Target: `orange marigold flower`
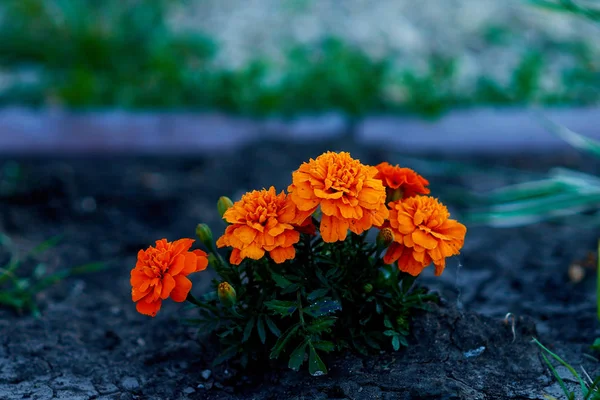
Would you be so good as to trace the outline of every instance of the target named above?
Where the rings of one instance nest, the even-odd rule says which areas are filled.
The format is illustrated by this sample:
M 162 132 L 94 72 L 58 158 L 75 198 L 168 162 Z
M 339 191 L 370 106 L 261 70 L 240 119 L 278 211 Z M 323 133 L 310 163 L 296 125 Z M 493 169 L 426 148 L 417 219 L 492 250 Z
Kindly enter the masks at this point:
M 397 260 L 399 269 L 414 276 L 419 275 L 424 268 L 433 262 L 435 266 L 435 275 L 440 275 L 445 267 L 445 258 L 458 254 L 463 245 L 467 227 L 455 220 L 449 219 L 450 215 L 446 207 L 433 197 L 425 196 L 416 196 L 389 203 L 390 213 L 389 225 L 394 234 L 394 241 L 388 249 L 383 259 L 385 263 L 390 264 Z
M 388 201 L 395 201 L 401 198 L 406 198 L 421 194 L 429 194 L 430 190 L 426 186 L 430 184 L 426 179 L 411 169 L 407 168 L 402 168 L 398 165 L 394 166 L 386 162 L 382 162 L 376 166 L 378 173 L 374 178 L 382 180 L 383 184 L 386 188 Z
M 389 212 L 385 204 L 386 192 L 381 180 L 375 179 L 378 170 L 374 167 L 367 166 L 354 159 L 346 152 L 327 152 L 314 159 L 310 159 L 309 163 L 303 163 L 297 171 L 293 172 L 293 182 L 288 189 L 291 198 L 301 212 L 301 218 L 310 215 L 320 206 L 322 215 L 320 225 L 320 231 L 324 242 L 333 242 L 345 240 L 348 228 L 354 233 L 359 234 L 373 226 L 381 226 L 388 216 Z
M 208 265 L 207 254 L 201 250 L 189 251 L 194 239 L 181 239 L 170 243 L 166 239 L 156 240 L 156 247 L 150 246 L 147 250 L 139 250 L 136 266 L 131 272 L 130 282 L 132 286 L 132 299 L 136 304 L 137 311 L 146 315 L 155 316 L 161 307 L 162 301 L 170 297 L 177 302 L 184 302 L 192 286 L 192 282 L 186 276 L 192 273 L 204 270 Z
M 249 258 L 257 260 L 263 257 L 266 251 L 277 264 L 295 258 L 295 249 L 293 245 L 299 241 L 300 234 L 295 228 L 295 220 L 297 216 L 297 208 L 283 191 L 278 196 L 273 186 L 269 190 L 255 191 L 247 193 L 237 202 L 224 213 L 223 218 L 230 224 L 226 229 L 224 235 L 217 240 L 217 247 L 229 246 L 234 248 L 229 259 L 232 264 L 239 265 L 244 258 Z

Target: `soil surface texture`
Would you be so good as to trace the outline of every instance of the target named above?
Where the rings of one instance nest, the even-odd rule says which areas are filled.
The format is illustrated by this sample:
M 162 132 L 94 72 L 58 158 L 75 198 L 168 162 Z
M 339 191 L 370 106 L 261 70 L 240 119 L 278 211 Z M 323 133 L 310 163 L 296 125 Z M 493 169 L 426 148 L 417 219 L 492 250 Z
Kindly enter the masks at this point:
M 595 306 L 595 271 L 585 266 L 596 245 L 600 231 L 584 217 L 511 229 L 469 226 L 462 254 L 450 260 L 444 274 L 436 279 L 429 267 L 418 282 L 441 294 L 443 301 L 414 317 L 408 349 L 366 357 L 350 354 L 331 354 L 326 359 L 330 374 L 312 378 L 306 371 L 294 372 L 271 365 L 259 371 L 242 371 L 235 364 L 212 367 L 211 362 L 217 350 L 214 341 L 198 338 L 194 330 L 178 321 L 190 311 L 169 300 L 155 319 L 138 314 L 130 296 L 129 274 L 138 252 L 160 238 L 194 237 L 195 224 L 206 221 L 218 236 L 223 228 L 216 212 L 216 201 L 221 194 L 236 199 L 246 191 L 274 185 L 278 190 L 285 189 L 299 164 L 328 150 L 347 150 L 367 164 L 389 161 L 417 169 L 430 180 L 432 193 L 448 204 L 454 217 L 459 218 L 464 210 L 457 189 L 482 191 L 541 175 L 554 165 L 598 173 L 598 163 L 569 149 L 551 155 L 487 157 L 409 157 L 394 151 L 336 139 L 328 142 L 298 143 L 268 141 L 249 145 L 239 150 L 195 157 L 45 158 L 6 157 L 0 161 L 0 230 L 12 240 L 0 253 L 4 264 L 12 251 L 22 255 L 51 236 L 62 235 L 61 243 L 37 257 L 51 271 L 97 261 L 105 262 L 107 270 L 66 279 L 38 296 L 42 317 L 36 318 L 0 308 L 0 400 L 35 399 L 266 399 L 543 399 L 546 393 L 562 399 L 560 388 L 543 361 L 538 347 L 531 341 L 534 336 L 581 371 L 581 366 L 593 377 L 600 373 L 598 361 L 589 346 L 600 333 Z M 472 169 L 440 169 L 429 161 L 462 162 Z M 195 295 L 205 290 L 209 275 L 200 273 L 193 276 Z M 584 277 L 576 283 L 569 279 L 569 266 L 575 263 L 583 265 Z M 563 367 L 557 369 L 572 389 L 577 387 Z

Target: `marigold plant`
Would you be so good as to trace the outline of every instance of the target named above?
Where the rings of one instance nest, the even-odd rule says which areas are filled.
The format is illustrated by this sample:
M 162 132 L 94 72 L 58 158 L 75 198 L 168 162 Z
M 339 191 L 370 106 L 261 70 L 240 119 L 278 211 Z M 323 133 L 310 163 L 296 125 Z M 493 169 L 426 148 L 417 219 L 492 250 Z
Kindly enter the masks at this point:
M 209 253 L 198 250 L 190 251 L 192 239 L 184 239 L 171 243 L 164 240 L 138 254 L 138 261 L 131 274 L 132 298 L 141 313 L 154 316 L 160 309 L 161 301 L 169 297 L 176 301 L 187 300 L 197 307 L 198 316 L 189 320 L 204 333 L 216 333 L 223 348 L 215 363 L 237 360 L 243 367 L 253 363 L 264 363 L 265 358 L 286 360 L 288 367 L 297 370 L 306 362 L 311 375 L 327 374 L 323 353 L 349 349 L 365 354 L 386 349 L 398 350 L 406 345 L 412 309 L 424 307 L 437 297 L 414 285 L 415 278 L 430 264 L 434 263 L 436 276 L 443 272 L 446 258 L 459 253 L 466 233 L 465 226 L 450 218 L 447 208 L 429 194 L 428 181 L 410 169 L 383 163 L 375 167 L 363 164 L 346 153 L 327 152 L 302 164 L 293 174 L 287 193 L 272 188 L 248 192 L 236 203 L 222 196 L 216 206 L 227 227 L 215 243 L 208 225 L 199 224 L 195 232 Z M 213 289 L 197 298 L 190 294 L 191 282 L 186 275 L 205 269 L 209 263 L 219 277 L 213 281 Z M 216 248 L 228 248 L 228 258 L 224 257 Z

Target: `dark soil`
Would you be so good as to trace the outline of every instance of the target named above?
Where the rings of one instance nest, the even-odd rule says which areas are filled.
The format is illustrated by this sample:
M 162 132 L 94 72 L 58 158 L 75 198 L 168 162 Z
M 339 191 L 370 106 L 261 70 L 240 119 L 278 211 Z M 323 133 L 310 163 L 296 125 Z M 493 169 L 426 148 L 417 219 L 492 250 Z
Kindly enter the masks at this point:
M 38 296 L 43 316 L 38 319 L 0 308 L 0 399 L 475 399 L 543 399 L 544 393 L 560 397 L 560 391 L 531 340 L 535 336 L 578 368 L 582 365 L 592 377 L 600 371 L 589 346 L 600 333 L 594 298 L 595 272 L 589 268 L 582 282 L 572 283 L 568 277 L 568 265 L 585 259 L 594 250 L 600 231 L 577 220 L 509 229 L 470 227 L 461 256 L 449 261 L 447 271 L 438 279 L 429 270 L 419 281 L 442 294 L 444 301 L 414 318 L 409 348 L 396 353 L 363 357 L 351 354 L 328 356 L 329 375 L 317 378 L 268 365 L 261 371 L 240 371 L 234 364 L 212 368 L 211 359 L 217 350 L 213 341 L 197 338 L 194 330 L 177 321 L 188 312 L 179 305 L 168 301 L 155 319 L 138 314 L 130 298 L 129 274 L 138 250 L 161 238 L 193 237 L 197 222 L 207 222 L 217 234 L 222 230 L 215 205 L 220 194 L 238 198 L 244 191 L 275 185 L 279 190 L 288 186 L 290 174 L 300 163 L 327 150 L 349 150 L 364 162 L 375 163 L 385 160 L 419 168 L 396 152 L 339 142 L 311 144 L 263 142 L 232 153 L 222 152 L 209 156 L 178 158 L 4 159 L 0 171 L 16 162 L 21 172 L 17 179 L 3 175 L 0 187 L 0 230 L 9 236 L 20 254 L 54 235 L 62 235 L 62 243 L 40 257 L 51 270 L 103 260 L 108 270 L 69 279 Z M 477 167 L 474 173 L 429 174 L 435 196 L 450 198 L 449 186 L 480 190 L 518 181 L 521 175 L 510 168 L 490 175 L 499 165 L 536 173 L 561 165 L 596 172 L 598 165 L 569 151 L 562 154 L 460 160 Z M 193 293 L 201 292 L 208 281 L 208 274 L 195 274 Z M 459 203 L 450 209 L 460 219 Z

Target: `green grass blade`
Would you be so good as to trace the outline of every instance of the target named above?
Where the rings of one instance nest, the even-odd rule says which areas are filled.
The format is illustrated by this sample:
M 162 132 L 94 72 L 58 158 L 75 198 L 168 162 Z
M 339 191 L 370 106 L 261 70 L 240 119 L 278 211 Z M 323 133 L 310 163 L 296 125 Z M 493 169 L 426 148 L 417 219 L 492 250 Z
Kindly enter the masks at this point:
M 544 353 L 542 353 L 542 356 L 548 367 L 551 371 L 558 382 L 566 397 L 569 399 L 573 397 L 573 393 L 568 391 L 568 390 L 564 382 L 552 364 Z
M 597 256 L 597 285 L 596 289 L 597 299 L 597 316 L 600 321 L 600 240 L 598 241 Z
M 600 158 L 600 142 L 586 137 L 573 131 L 542 116 L 541 119 L 543 124 L 548 130 L 568 143 L 577 149 L 589 152 L 595 156 Z
M 588 390 L 585 383 L 581 377 L 571 365 L 570 365 L 557 355 L 548 349 L 543 345 L 535 338 L 533 338 L 533 341 L 551 356 L 560 363 L 567 368 L 572 375 L 577 379 L 581 387 L 582 392 L 584 396 L 587 395 Z
M 102 271 L 107 269 L 107 267 L 104 263 L 100 262 L 94 262 L 72 268 L 69 272 L 70 276 L 84 274 Z
M 477 224 L 485 224 L 497 227 L 516 227 L 548 220 L 575 215 L 584 211 L 597 209 L 600 205 L 600 193 L 583 194 L 576 192 L 571 193 L 565 193 L 538 199 L 532 199 L 504 204 L 499 204 L 492 207 L 481 210 L 473 210 L 467 213 L 463 219 L 468 223 Z
M 57 235 L 43 242 L 38 245 L 27 254 L 28 257 L 35 257 L 43 253 L 49 249 L 55 247 L 62 239 L 62 235 Z

